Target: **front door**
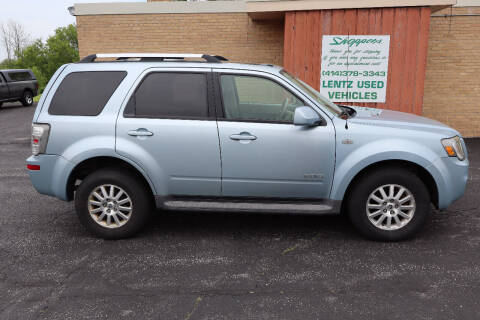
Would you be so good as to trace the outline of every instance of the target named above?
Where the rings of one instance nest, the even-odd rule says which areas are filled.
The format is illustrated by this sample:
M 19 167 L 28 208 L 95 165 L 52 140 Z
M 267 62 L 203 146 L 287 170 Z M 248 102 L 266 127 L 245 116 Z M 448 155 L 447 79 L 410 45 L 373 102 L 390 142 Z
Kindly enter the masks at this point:
M 5 80 L 4 80 L 2 75 L 0 73 L 0 101 L 3 100 L 8 99 L 9 97 L 9 89 L 7 84 Z
M 139 81 L 124 110 L 117 119 L 116 152 L 140 164 L 153 182 L 158 196 L 182 195 L 195 196 L 220 196 L 221 177 L 220 154 L 217 127 L 213 109 L 209 108 L 211 99 L 208 94 L 209 79 L 211 76 L 210 69 L 183 69 L 150 71 Z
M 303 95 L 280 78 L 269 74 L 218 69 L 218 82 L 220 88 L 222 107 L 218 120 L 218 124 L 222 161 L 222 196 L 236 196 L 321 199 L 328 198 L 333 176 L 335 157 L 335 134 L 333 125 L 323 114 L 327 124 L 313 127 L 294 126 L 293 121 L 294 109 L 299 106 L 311 105 Z

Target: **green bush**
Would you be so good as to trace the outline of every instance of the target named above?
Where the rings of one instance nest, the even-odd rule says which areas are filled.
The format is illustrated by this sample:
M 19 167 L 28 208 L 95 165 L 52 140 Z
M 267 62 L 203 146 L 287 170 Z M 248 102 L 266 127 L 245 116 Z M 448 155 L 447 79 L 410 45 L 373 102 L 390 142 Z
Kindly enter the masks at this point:
M 17 59 L 10 61 L 6 60 L 0 63 L 0 68 L 4 69 L 7 68 L 32 69 L 39 83 L 39 93 L 42 93 L 46 85 L 52 76 L 59 67 L 64 64 L 75 62 L 79 61 L 77 30 L 75 25 L 71 24 L 70 25 L 56 29 L 54 35 L 50 37 L 44 42 L 40 39 L 38 39 L 24 49 L 17 53 Z

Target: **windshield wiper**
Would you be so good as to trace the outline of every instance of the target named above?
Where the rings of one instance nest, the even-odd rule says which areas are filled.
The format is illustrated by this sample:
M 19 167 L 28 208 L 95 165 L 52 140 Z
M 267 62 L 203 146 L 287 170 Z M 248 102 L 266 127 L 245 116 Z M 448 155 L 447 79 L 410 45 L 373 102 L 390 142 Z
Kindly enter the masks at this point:
M 350 114 L 346 111 L 342 109 L 342 111 L 339 115 L 340 118 L 346 120 L 349 118 L 350 118 Z
M 352 108 L 348 106 L 342 105 L 337 105 L 342 111 L 339 116 L 340 118 L 344 119 L 345 117 L 350 118 L 354 117 L 356 113 L 356 111 Z

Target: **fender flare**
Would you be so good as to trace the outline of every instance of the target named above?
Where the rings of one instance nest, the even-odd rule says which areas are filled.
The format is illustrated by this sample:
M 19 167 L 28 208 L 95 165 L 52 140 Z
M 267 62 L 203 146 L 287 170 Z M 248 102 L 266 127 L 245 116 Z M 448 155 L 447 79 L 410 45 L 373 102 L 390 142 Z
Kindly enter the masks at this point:
M 154 184 L 149 176 L 142 166 L 128 158 L 123 156 L 116 153 L 112 150 L 98 149 L 94 149 L 87 152 L 88 153 L 77 154 L 71 162 L 73 164 L 71 168 L 67 173 L 68 177 L 65 182 L 65 189 L 68 189 L 68 187 L 71 182 L 72 174 L 78 166 L 87 161 L 96 158 L 111 158 L 122 161 L 128 164 L 134 168 L 145 180 L 148 184 L 154 196 L 156 193 L 156 189 Z
M 406 141 L 394 139 L 388 141 L 388 145 L 393 145 L 396 149 L 386 150 L 382 152 L 377 151 L 384 147 L 387 140 L 380 140 L 380 141 L 369 143 L 352 152 L 336 167 L 330 195 L 330 198 L 334 200 L 343 200 L 345 193 L 352 182 L 358 174 L 368 167 L 372 166 L 376 163 L 381 163 L 387 161 L 402 161 L 409 162 L 422 168 L 429 173 L 436 185 L 439 193 L 444 183 L 442 175 L 439 171 L 433 164 L 439 157 L 434 151 L 417 144 L 413 146 L 411 141 Z M 415 150 L 417 146 L 423 151 L 421 154 L 410 151 Z M 377 146 L 381 143 L 381 147 Z

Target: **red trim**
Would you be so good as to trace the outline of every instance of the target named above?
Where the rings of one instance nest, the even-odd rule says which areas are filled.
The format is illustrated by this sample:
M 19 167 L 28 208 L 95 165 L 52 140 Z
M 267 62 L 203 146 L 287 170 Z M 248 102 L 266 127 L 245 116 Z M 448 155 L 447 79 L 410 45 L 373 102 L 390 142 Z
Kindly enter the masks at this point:
M 40 170 L 40 165 L 27 164 L 27 169 L 31 170 L 36 171 Z

